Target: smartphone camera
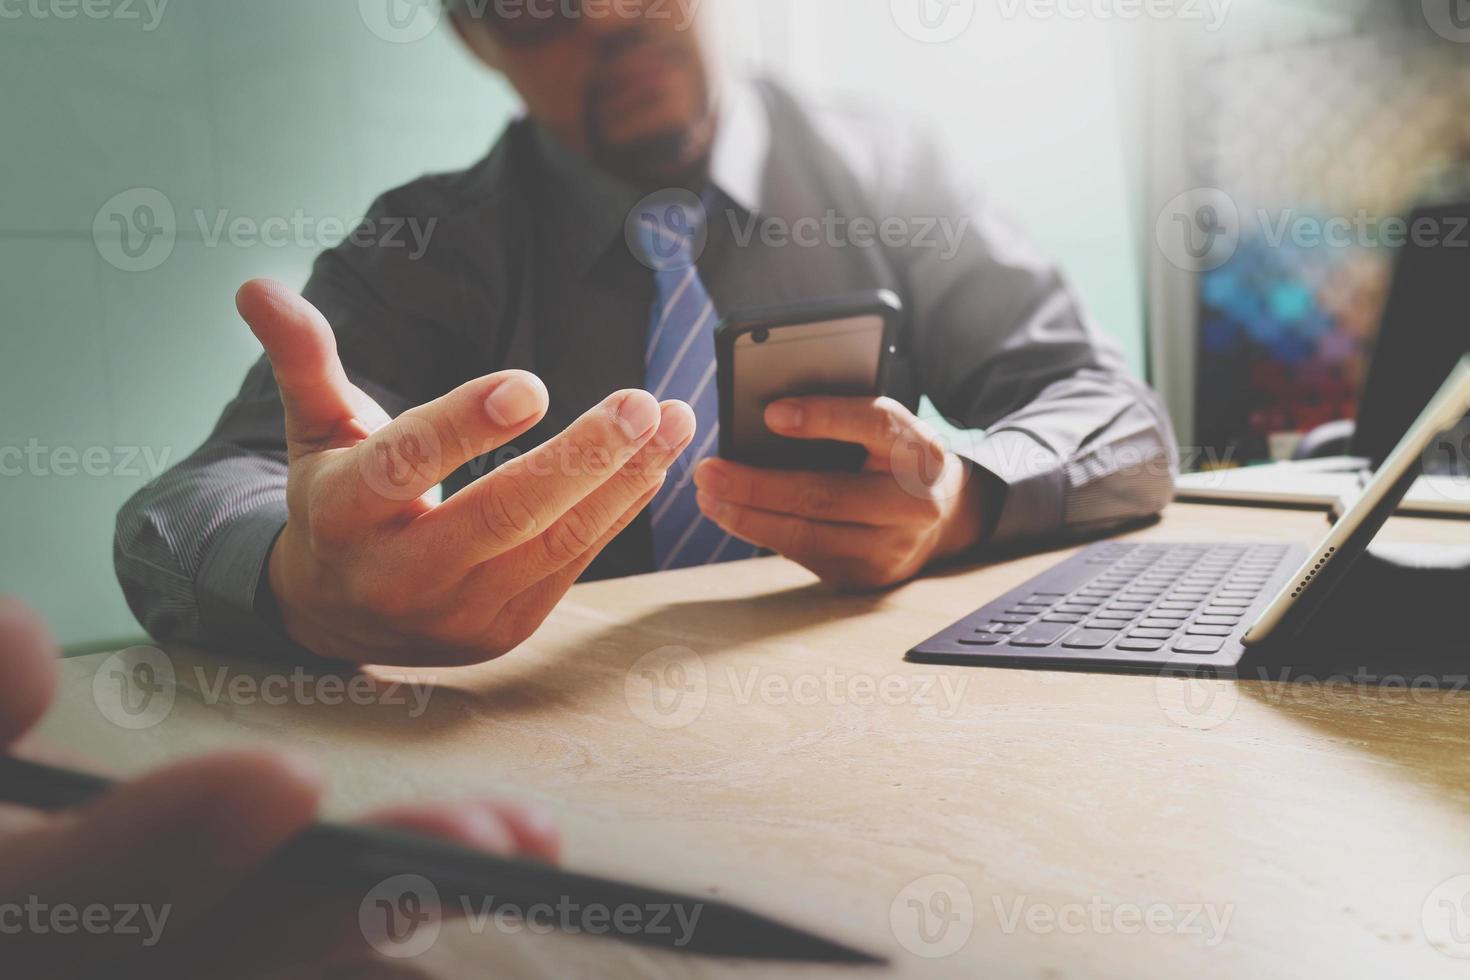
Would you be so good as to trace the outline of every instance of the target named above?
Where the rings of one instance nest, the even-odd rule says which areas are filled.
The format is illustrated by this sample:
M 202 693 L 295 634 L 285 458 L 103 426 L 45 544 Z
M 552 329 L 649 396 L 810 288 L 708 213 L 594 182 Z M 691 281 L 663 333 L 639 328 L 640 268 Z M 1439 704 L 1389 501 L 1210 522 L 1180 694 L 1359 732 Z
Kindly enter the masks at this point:
M 751 332 L 751 340 L 757 345 L 764 344 L 770 339 L 770 330 L 762 327 Z

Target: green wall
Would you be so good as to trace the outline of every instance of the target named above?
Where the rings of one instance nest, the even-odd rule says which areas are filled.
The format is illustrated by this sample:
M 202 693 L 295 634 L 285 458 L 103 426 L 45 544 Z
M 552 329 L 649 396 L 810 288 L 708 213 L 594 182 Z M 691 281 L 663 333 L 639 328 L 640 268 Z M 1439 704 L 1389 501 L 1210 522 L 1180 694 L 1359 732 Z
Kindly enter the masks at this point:
M 0 20 L 0 286 L 5 318 L 0 340 L 0 591 L 20 594 L 47 614 L 64 644 L 88 644 L 139 633 L 112 575 L 111 542 L 115 510 L 150 474 L 149 460 L 180 459 L 199 443 L 259 349 L 231 305 L 235 290 L 246 278 L 263 275 L 303 284 L 320 237 L 334 221 L 351 225 L 377 193 L 426 171 L 462 167 L 484 153 L 513 108 L 503 84 L 462 56 L 451 33 L 443 29 L 415 42 L 385 40 L 370 28 L 358 0 L 172 0 L 156 20 L 140 0 L 114 6 L 104 18 L 21 15 Z M 178 232 L 171 253 L 163 236 L 140 256 L 149 271 L 130 271 L 111 212 L 133 218 L 141 187 L 161 191 L 175 210 Z M 299 215 L 307 233 L 255 242 L 239 235 L 210 240 L 221 215 L 257 226 Z M 105 212 L 97 237 L 93 226 L 104 203 L 132 191 Z M 41 8 L 65 12 L 65 0 Z
M 350 225 L 377 193 L 427 171 L 461 167 L 483 154 L 513 108 L 504 85 L 470 63 L 448 31 L 389 30 L 383 0 L 95 0 L 91 17 L 76 0 L 5 6 L 0 28 L 0 287 L 6 314 L 0 344 L 0 592 L 17 593 L 40 608 L 74 649 L 138 634 L 112 574 L 111 543 L 115 509 L 162 464 L 185 455 L 201 440 L 258 349 L 232 309 L 233 291 L 248 277 L 267 275 L 300 285 L 332 223 Z M 842 10 L 825 0 L 729 1 L 717 12 L 720 37 L 752 53 L 744 62 L 790 72 L 798 80 L 859 90 L 879 85 L 901 101 L 918 91 L 950 91 L 945 101 L 924 100 L 923 109 L 952 117 L 960 152 L 1064 261 L 1138 363 L 1141 333 L 1121 131 L 1109 52 L 1062 36 L 1093 84 L 1078 86 L 1014 51 L 1015 39 L 985 31 L 942 55 L 894 36 L 884 2 L 857 0 Z M 838 73 L 809 70 L 825 36 L 807 4 L 822 5 L 856 44 L 892 55 L 885 73 L 849 55 Z M 210 238 L 221 219 L 260 228 L 283 221 L 303 226 L 284 243 Z M 141 255 L 128 257 L 114 214 L 136 229 L 139 205 L 152 205 L 152 224 L 166 229 L 171 206 L 177 235 L 128 239 Z M 970 98 L 993 88 L 986 79 L 1025 70 L 1027 100 Z M 1085 161 L 1066 150 L 1083 136 L 1094 145 Z M 1027 128 L 1038 113 L 1052 113 L 1049 126 Z

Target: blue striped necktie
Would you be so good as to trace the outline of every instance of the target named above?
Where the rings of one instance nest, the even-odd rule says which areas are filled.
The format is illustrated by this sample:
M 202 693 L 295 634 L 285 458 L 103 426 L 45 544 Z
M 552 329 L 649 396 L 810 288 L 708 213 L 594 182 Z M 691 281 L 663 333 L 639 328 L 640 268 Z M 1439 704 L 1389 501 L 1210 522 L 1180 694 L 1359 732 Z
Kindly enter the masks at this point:
M 667 481 L 650 506 L 653 526 L 655 565 L 659 571 L 754 557 L 758 549 L 725 533 L 699 512 L 692 472 L 699 461 L 715 453 L 720 435 L 714 333 L 718 318 L 715 307 L 698 274 L 692 242 L 697 240 L 705 210 L 689 204 L 662 203 L 645 208 L 637 216 L 640 259 L 654 270 L 657 293 L 651 316 L 646 351 L 646 386 L 659 400 L 674 399 L 687 402 L 695 412 L 699 431 L 693 446 L 670 472 Z

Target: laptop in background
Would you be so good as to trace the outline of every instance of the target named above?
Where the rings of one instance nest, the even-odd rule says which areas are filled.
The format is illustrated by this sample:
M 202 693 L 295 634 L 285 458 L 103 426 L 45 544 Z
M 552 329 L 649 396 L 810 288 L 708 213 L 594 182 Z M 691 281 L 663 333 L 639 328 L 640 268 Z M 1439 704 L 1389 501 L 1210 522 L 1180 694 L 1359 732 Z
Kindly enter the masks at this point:
M 1372 469 L 1378 468 L 1470 347 L 1470 213 L 1470 203 L 1417 209 L 1410 220 L 1411 231 L 1419 222 L 1428 222 L 1439 244 L 1420 244 L 1411 238 L 1400 253 L 1359 406 L 1359 416 L 1349 455 L 1367 458 Z
M 1463 355 L 1470 351 L 1470 284 L 1470 203 L 1418 208 L 1410 218 L 1408 240 L 1399 251 L 1367 378 L 1359 400 L 1358 418 L 1348 455 L 1190 474 L 1180 478 L 1175 498 L 1183 501 L 1331 508 L 1361 492 L 1372 472 L 1379 467 Z M 1470 501 L 1462 486 L 1467 475 L 1462 453 L 1430 453 L 1426 475 L 1405 495 L 1398 512 L 1430 516 L 1470 517 Z

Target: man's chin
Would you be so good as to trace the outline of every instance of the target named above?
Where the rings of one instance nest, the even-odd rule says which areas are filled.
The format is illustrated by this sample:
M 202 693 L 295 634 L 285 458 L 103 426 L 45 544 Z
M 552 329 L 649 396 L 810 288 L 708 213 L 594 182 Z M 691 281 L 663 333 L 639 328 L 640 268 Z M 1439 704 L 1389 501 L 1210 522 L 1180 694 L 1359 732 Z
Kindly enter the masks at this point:
M 711 141 L 703 131 L 686 127 L 670 129 L 617 145 L 600 142 L 594 143 L 592 158 L 602 168 L 624 179 L 639 185 L 679 182 L 703 170 L 707 162 Z

